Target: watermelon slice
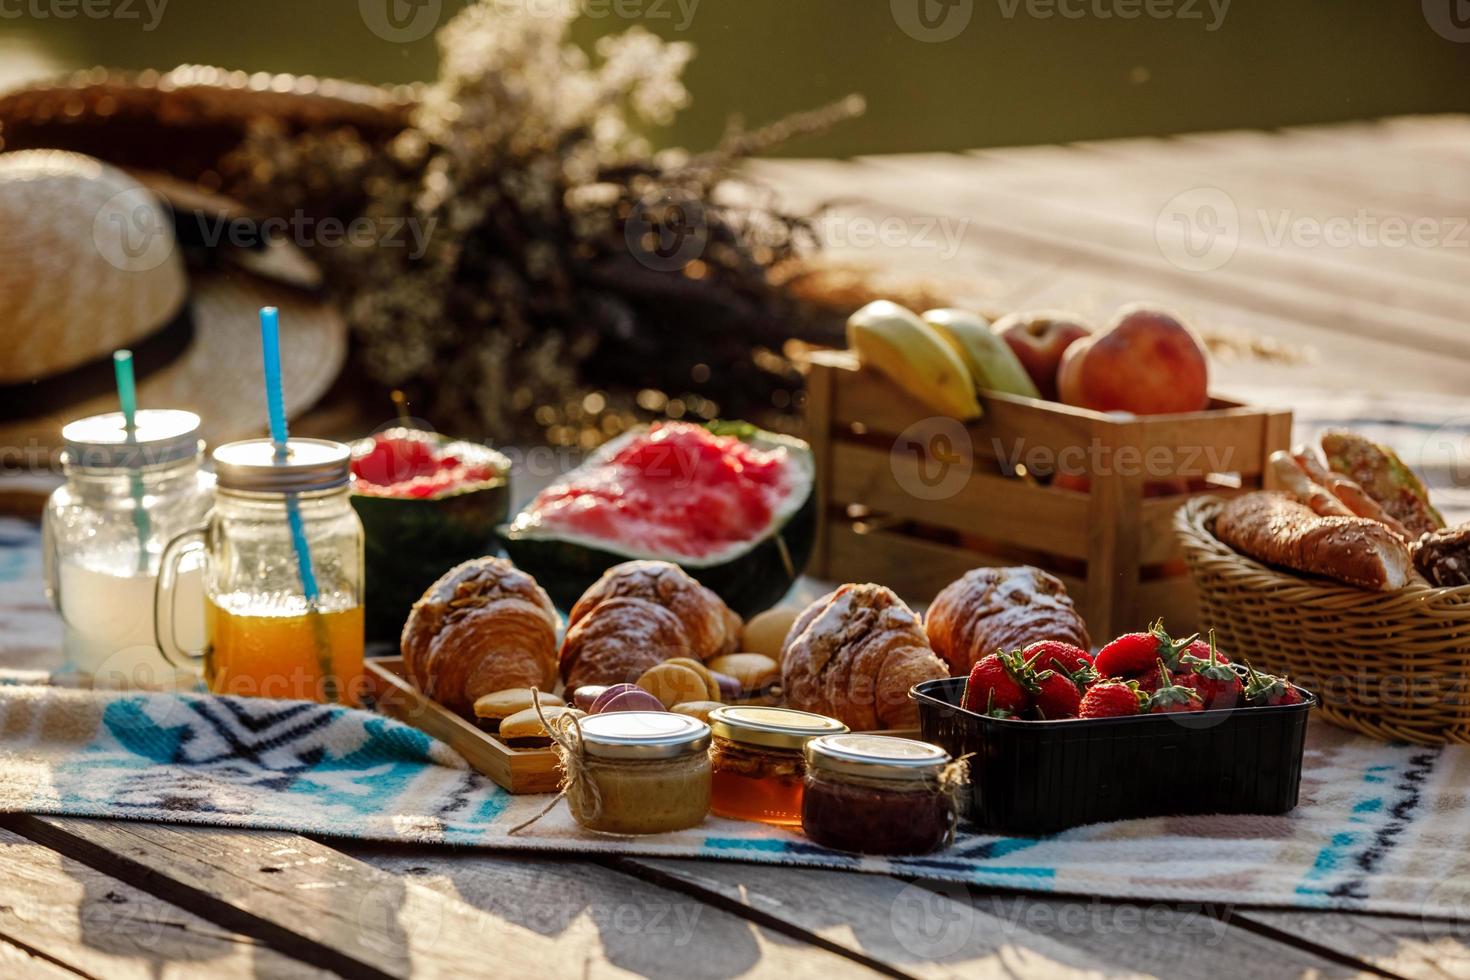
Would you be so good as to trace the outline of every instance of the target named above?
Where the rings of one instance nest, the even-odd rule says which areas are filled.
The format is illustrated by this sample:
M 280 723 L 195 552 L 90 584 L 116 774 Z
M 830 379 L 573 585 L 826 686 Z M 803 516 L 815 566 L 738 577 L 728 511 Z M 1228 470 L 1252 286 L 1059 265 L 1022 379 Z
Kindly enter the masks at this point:
M 365 528 L 367 638 L 371 641 L 396 643 L 411 606 L 447 568 L 494 551 L 496 527 L 509 515 L 509 458 L 479 443 L 451 440 L 436 433 L 406 428 L 393 428 L 353 444 L 353 504 Z
M 608 567 L 633 559 L 655 559 L 673 562 L 720 595 L 738 614 L 747 617 L 777 604 L 804 569 L 812 549 L 815 532 L 814 468 L 810 449 L 803 441 L 740 423 L 719 423 L 707 427 L 686 423 L 661 423 L 631 431 L 601 447 L 588 461 L 546 489 L 501 532 L 507 552 L 517 565 L 534 576 L 560 606 L 568 609 Z

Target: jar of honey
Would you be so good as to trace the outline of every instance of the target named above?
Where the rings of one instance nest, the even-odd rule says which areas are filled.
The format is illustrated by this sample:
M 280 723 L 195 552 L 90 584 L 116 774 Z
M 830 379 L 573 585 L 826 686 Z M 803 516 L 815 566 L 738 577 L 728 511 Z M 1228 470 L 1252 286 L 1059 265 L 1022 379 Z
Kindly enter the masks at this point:
M 838 850 L 875 855 L 913 855 L 929 853 L 945 845 L 955 824 L 955 809 L 951 791 L 950 755 L 935 745 L 909 739 L 861 734 L 840 734 L 811 739 L 805 746 L 806 771 L 802 811 L 802 831 L 815 843 Z
M 703 821 L 709 810 L 711 793 L 710 728 L 696 718 L 665 712 L 609 712 L 575 720 L 576 734 L 556 738 L 562 754 L 566 793 L 573 818 L 586 829 L 605 834 L 639 835 L 669 832 L 689 828 Z
M 213 509 L 204 525 L 175 536 L 163 553 L 155 604 L 160 650 L 180 667 L 199 664 L 210 691 L 223 694 L 358 704 L 364 687 L 363 528 L 350 502 L 350 451 L 346 445 L 324 440 L 292 438 L 282 456 L 268 439 L 230 443 L 215 449 L 216 492 Z M 191 555 L 204 563 L 204 646 L 193 650 L 181 642 L 175 626 L 184 603 L 193 600 L 177 587 L 180 566 Z
M 847 732 L 847 726 L 832 718 L 787 708 L 731 705 L 710 711 L 709 722 L 713 736 L 711 748 L 712 784 L 711 809 L 716 815 L 792 828 L 801 826 L 804 767 L 803 748 L 814 737 Z

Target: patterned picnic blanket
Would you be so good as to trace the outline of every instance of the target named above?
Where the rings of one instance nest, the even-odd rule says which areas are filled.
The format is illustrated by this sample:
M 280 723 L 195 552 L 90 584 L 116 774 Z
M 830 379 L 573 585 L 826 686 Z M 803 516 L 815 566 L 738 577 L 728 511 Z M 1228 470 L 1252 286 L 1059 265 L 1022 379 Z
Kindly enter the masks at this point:
M 1090 826 L 1035 840 L 961 833 L 952 849 L 920 859 L 861 858 L 824 850 L 793 834 L 758 825 L 711 818 L 694 830 L 637 840 L 599 838 L 579 832 L 562 805 L 531 829 L 511 837 L 507 831 L 541 809 L 546 797 L 513 797 L 473 771 L 451 750 L 408 726 L 370 713 L 304 703 L 182 695 L 78 690 L 48 684 L 47 673 L 15 669 L 48 665 L 55 657 L 57 624 L 40 595 L 36 534 L 26 523 L 0 521 L 0 668 L 0 729 L 0 810 L 280 829 L 344 837 L 514 849 L 718 858 L 876 872 L 1037 891 L 1138 899 L 1343 909 L 1442 917 L 1470 915 L 1470 748 L 1431 749 L 1384 744 L 1314 722 L 1309 735 L 1299 807 L 1278 817 L 1207 816 L 1152 819 Z M 1332 424 L 1349 424 L 1397 445 L 1411 462 L 1425 461 L 1424 446 L 1450 447 L 1431 475 L 1449 512 L 1465 502 L 1454 446 L 1470 447 L 1470 412 L 1435 406 L 1437 417 L 1457 422 L 1424 426 L 1422 405 L 1377 402 L 1352 408 L 1301 404 L 1299 438 Z

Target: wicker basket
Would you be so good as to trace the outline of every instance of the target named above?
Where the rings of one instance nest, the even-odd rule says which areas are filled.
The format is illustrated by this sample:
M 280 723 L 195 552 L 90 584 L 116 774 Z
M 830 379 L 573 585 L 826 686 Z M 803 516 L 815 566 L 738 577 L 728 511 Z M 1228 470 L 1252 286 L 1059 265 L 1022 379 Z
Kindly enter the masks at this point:
M 1201 621 L 1215 628 L 1223 650 L 1243 652 L 1260 669 L 1283 674 L 1318 694 L 1325 720 L 1378 738 L 1421 744 L 1470 744 L 1470 587 L 1439 589 L 1420 583 L 1392 593 L 1374 593 L 1270 568 L 1231 550 L 1213 535 L 1214 520 L 1224 501 L 1213 496 L 1192 500 L 1175 514 L 1175 527 L 1200 594 Z

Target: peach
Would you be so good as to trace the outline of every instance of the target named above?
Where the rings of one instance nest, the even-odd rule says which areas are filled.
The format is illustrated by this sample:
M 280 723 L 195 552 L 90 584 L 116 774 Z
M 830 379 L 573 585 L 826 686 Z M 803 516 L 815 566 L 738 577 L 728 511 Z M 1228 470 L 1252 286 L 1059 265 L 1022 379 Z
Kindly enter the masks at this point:
M 1208 407 L 1208 363 L 1205 349 L 1195 333 L 1173 313 L 1141 304 L 1123 308 L 1102 332 L 1072 344 L 1064 355 L 1058 377 L 1059 396 L 1064 403 L 1101 412 L 1126 411 L 1144 416 L 1201 411 Z

